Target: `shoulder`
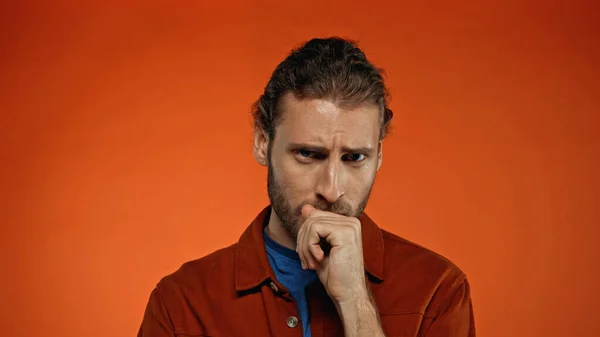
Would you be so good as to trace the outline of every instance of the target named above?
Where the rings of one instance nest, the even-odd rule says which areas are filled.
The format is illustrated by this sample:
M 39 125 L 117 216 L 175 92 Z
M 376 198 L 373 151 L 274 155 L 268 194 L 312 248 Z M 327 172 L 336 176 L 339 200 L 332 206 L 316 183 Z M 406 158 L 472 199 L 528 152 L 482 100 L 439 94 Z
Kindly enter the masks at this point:
M 426 247 L 406 239 L 386 230 L 380 228 L 384 244 L 384 248 L 385 256 L 384 255 L 386 269 L 392 268 L 397 271 L 399 268 L 412 270 L 422 275 L 435 276 L 442 278 L 452 277 L 453 278 L 461 279 L 466 277 L 463 271 L 452 261 L 448 258 Z
M 184 263 L 175 271 L 161 278 L 156 286 L 157 291 L 163 293 L 164 296 L 171 296 L 182 291 L 187 293 L 194 292 L 208 292 L 221 289 L 228 285 L 232 285 L 234 281 L 234 275 L 235 255 L 237 248 L 237 243 L 215 251 L 200 258 L 188 261 Z
M 446 257 L 430 249 L 401 237 L 386 230 L 380 229 L 384 245 L 384 280 L 379 286 L 378 297 L 381 309 L 387 312 L 416 312 L 428 317 L 435 317 L 447 307 L 454 297 L 460 296 L 461 291 L 468 291 L 468 284 L 466 275 L 456 264 Z
M 234 282 L 234 273 L 235 255 L 237 244 L 213 252 L 203 257 L 183 263 L 177 270 L 161 278 L 151 293 L 145 316 L 147 328 L 151 331 L 157 329 L 175 331 L 175 335 L 204 336 L 206 332 L 202 322 L 206 321 L 210 322 L 216 305 L 227 307 L 236 297 Z

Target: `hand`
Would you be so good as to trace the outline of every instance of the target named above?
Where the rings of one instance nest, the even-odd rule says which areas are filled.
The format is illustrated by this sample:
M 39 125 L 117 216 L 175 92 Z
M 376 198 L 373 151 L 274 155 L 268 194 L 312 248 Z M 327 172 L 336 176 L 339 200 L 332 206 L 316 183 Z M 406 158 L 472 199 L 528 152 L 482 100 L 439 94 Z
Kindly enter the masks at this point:
M 364 268 L 361 229 L 360 221 L 356 218 L 318 210 L 311 205 L 305 205 L 302 209 L 302 216 L 304 220 L 297 237 L 297 251 L 301 259 L 303 268 L 316 270 L 318 277 L 335 304 L 350 303 L 368 297 Z M 323 240 L 331 247 L 327 257 L 321 246 Z

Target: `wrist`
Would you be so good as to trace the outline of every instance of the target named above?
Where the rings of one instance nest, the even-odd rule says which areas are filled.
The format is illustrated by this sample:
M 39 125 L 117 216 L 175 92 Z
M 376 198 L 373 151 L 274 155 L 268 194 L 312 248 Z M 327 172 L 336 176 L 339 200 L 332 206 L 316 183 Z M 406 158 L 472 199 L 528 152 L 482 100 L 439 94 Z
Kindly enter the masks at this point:
M 346 337 L 371 336 L 383 336 L 383 332 L 381 326 L 378 312 L 374 301 L 368 290 L 357 293 L 350 299 L 336 303 L 337 310 L 343 325 Z
M 372 300 L 371 296 L 369 292 L 366 288 L 363 288 L 350 292 L 348 296 L 335 302 L 339 312 L 340 316 L 345 312 L 351 313 L 361 308 L 369 308 L 369 306 L 372 306 Z

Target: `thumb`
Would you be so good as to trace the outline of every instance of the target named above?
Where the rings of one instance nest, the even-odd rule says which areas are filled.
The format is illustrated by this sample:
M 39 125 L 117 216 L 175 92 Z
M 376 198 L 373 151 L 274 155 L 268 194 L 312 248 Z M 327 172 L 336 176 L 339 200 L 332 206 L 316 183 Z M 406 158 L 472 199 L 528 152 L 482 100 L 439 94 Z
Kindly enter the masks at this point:
M 309 216 L 311 212 L 315 210 L 315 207 L 309 204 L 307 204 L 303 206 L 301 210 L 302 217 L 305 219 Z

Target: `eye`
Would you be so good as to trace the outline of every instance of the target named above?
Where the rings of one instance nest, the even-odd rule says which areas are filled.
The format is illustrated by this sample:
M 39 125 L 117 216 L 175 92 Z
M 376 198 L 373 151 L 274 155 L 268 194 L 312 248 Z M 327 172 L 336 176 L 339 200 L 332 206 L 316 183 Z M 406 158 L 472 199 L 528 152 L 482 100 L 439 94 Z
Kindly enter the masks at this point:
M 302 162 L 307 163 L 317 160 L 324 159 L 324 155 L 323 154 L 313 150 L 307 149 L 297 149 L 293 151 L 297 159 Z
M 296 151 L 301 157 L 305 158 L 309 158 L 311 155 L 312 154 L 311 151 L 303 149 L 300 149 Z
M 343 160 L 355 162 L 360 162 L 367 158 L 366 157 L 364 154 L 358 153 L 352 153 L 344 155 Z

